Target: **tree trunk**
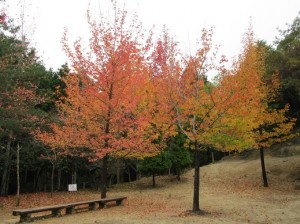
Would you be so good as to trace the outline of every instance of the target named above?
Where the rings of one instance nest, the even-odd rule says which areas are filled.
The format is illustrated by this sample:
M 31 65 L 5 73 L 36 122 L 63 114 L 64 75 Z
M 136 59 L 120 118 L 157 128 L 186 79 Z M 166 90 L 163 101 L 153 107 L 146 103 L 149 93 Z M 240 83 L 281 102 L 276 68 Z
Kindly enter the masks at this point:
M 49 177 L 49 173 L 48 170 L 44 172 L 43 175 L 42 179 L 43 191 L 45 192 L 49 191 L 48 190 L 49 179 L 51 179 L 51 174 Z
M 61 169 L 59 166 L 57 172 L 58 172 L 57 175 L 57 191 L 60 191 L 61 185 Z
M 9 165 L 8 170 L 7 179 L 5 188 L 6 190 L 6 194 L 9 194 L 9 190 L 10 180 L 11 169 L 11 165 Z M 12 159 L 12 153 L 10 156 L 10 162 Z
M 72 159 L 72 184 L 76 184 L 77 182 L 77 162 L 76 157 Z
M 53 197 L 54 187 L 54 179 L 55 165 L 55 161 L 53 161 L 52 164 L 51 179 L 51 199 Z
M 260 152 L 261 166 L 262 170 L 262 174 L 264 187 L 268 187 L 268 183 L 266 171 L 265 166 L 264 156 L 264 152 L 262 148 L 261 147 Z
M 200 195 L 199 191 L 200 193 L 200 152 L 199 145 L 197 141 L 195 141 L 195 150 L 194 155 L 195 165 L 194 172 L 195 170 L 194 177 L 194 185 L 193 202 L 193 207 L 192 211 L 194 212 L 198 212 L 201 211 L 200 208 L 200 201 L 199 199 Z
M 20 181 L 26 184 L 27 183 L 28 173 L 28 167 L 25 167 L 25 171 L 23 179 L 23 181 Z
M 39 184 L 39 180 L 41 168 L 38 167 L 34 175 L 34 191 L 36 192 L 40 191 Z
M 101 198 L 106 198 L 107 188 L 107 169 L 108 169 L 107 165 L 108 161 L 108 157 L 106 156 L 104 156 L 103 159 L 102 169 L 101 176 Z
M 211 151 L 212 163 L 216 162 L 215 161 L 214 157 L 214 153 L 215 152 Z
M 155 174 L 154 172 L 152 175 L 152 187 L 155 188 L 156 187 Z
M 20 162 L 19 164 L 20 158 L 20 147 L 18 142 L 17 149 L 17 159 L 16 163 L 17 173 L 17 189 L 16 202 L 16 206 L 19 207 L 20 203 Z
M 108 155 L 105 155 L 102 160 L 103 160 L 101 176 L 101 198 L 106 198 L 107 188 L 107 182 L 108 164 Z M 112 109 L 110 105 L 107 112 L 107 117 L 105 127 L 105 133 L 108 135 L 110 132 L 110 122 L 112 111 Z M 109 100 L 111 100 L 113 96 L 113 85 L 110 86 L 109 96 Z M 106 148 L 109 147 L 109 138 L 106 138 L 105 141 L 104 147 Z
M 137 176 L 138 170 L 136 166 L 135 166 L 131 163 L 129 163 L 129 165 L 131 168 L 131 170 L 133 170 L 135 175 L 132 177 L 132 175 L 130 176 L 131 180 L 132 181 L 137 180 Z
M 9 172 L 11 160 L 11 154 L 12 136 L 12 132 L 9 133 L 9 138 L 7 144 L 5 155 L 5 157 L 3 169 L 1 184 L 1 190 L 0 194 L 3 195 L 9 194 L 8 193 L 9 177 Z
M 131 182 L 131 175 L 130 171 L 130 167 L 129 165 L 127 169 L 128 171 L 128 181 Z
M 120 182 L 120 168 L 118 165 L 116 173 L 117 178 L 116 176 L 117 180 L 117 184 L 121 183 Z
M 181 169 L 179 167 L 177 170 L 177 177 L 176 177 L 179 182 L 181 179 Z

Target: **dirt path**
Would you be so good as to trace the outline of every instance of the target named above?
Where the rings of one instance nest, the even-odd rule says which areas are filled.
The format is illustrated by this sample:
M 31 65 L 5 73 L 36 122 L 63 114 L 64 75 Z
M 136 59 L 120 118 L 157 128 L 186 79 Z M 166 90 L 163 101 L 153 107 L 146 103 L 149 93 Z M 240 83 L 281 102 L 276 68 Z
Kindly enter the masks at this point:
M 157 179 L 158 187 L 154 189 L 151 188 L 151 179 L 144 178 L 137 182 L 116 186 L 109 191 L 109 196 L 123 195 L 128 197 L 127 203 L 123 206 L 109 208 L 96 211 L 84 212 L 72 215 L 42 220 L 37 220 L 33 223 L 44 224 L 64 224 L 75 223 L 88 224 L 103 223 L 101 224 L 123 223 L 128 224 L 147 223 L 183 223 L 228 223 L 232 224 L 237 223 L 280 223 L 293 224 L 300 223 L 300 191 L 294 189 L 294 182 L 286 181 L 293 169 L 285 164 L 292 164 L 291 166 L 299 166 L 300 156 L 285 158 L 267 158 L 267 163 L 269 172 L 270 188 L 261 187 L 260 178 L 259 161 L 255 159 L 245 160 L 237 160 L 233 159 L 224 161 L 201 168 L 201 207 L 207 214 L 200 216 L 192 215 L 186 211 L 192 207 L 193 172 L 189 171 L 183 177 L 181 182 L 176 181 L 175 178 L 167 177 L 160 177 Z M 4 209 L 0 210 L 0 222 L 7 223 L 16 223 L 17 219 L 13 217 L 9 214 L 11 210 Z M 85 192 L 85 194 L 95 197 L 95 192 Z M 291 169 L 291 172 L 285 172 L 283 171 Z

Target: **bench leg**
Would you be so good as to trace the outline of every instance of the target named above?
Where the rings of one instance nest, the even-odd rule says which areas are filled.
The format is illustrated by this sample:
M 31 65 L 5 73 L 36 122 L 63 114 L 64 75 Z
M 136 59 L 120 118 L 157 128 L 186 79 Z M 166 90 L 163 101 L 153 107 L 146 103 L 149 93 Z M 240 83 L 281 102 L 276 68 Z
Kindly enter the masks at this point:
M 74 214 L 75 212 L 75 211 L 74 207 L 69 207 L 67 208 L 66 209 L 66 214 Z
M 123 200 L 122 198 L 122 200 L 118 200 L 116 201 L 116 205 L 120 206 L 118 205 L 124 205 Z
M 96 203 L 89 203 L 89 210 L 96 210 L 97 208 L 97 207 Z
M 20 223 L 25 222 L 30 222 L 31 220 L 31 214 L 30 214 L 24 213 L 26 214 L 20 214 Z
M 53 211 L 52 209 L 52 214 L 55 218 L 56 217 L 62 216 L 62 209 L 55 209 Z
M 99 202 L 99 209 L 107 207 L 105 206 L 107 205 L 103 202 Z

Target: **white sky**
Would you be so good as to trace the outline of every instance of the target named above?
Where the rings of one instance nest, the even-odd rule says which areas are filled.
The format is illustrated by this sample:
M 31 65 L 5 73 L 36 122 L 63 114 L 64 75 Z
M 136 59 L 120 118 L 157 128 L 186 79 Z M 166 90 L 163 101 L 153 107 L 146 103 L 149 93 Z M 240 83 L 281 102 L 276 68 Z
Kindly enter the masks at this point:
M 216 44 L 221 45 L 219 52 L 230 58 L 238 54 L 241 48 L 241 44 L 242 38 L 248 26 L 250 17 L 251 17 L 254 30 L 257 38 L 265 40 L 271 45 L 278 33 L 277 28 L 286 29 L 286 23 L 292 24 L 293 19 L 297 16 L 300 9 L 300 0 L 183 0 L 118 0 L 120 5 L 126 4 L 126 9 L 130 12 L 137 12 L 140 20 L 144 26 L 149 27 L 154 24 L 156 26 L 155 31 L 160 32 L 162 25 L 165 24 L 172 34 L 176 36 L 182 47 L 183 52 L 194 51 L 196 39 L 199 39 L 202 28 L 206 28 L 215 27 L 213 40 Z M 52 68 L 55 70 L 63 64 L 68 61 L 62 49 L 61 40 L 64 28 L 68 27 L 70 39 L 74 40 L 80 37 L 84 37 L 88 32 L 86 18 L 86 12 L 89 6 L 97 15 L 100 11 L 107 12 L 109 8 L 107 3 L 111 0 L 7 0 L 8 10 L 10 16 L 16 19 L 20 17 L 21 7 L 20 3 L 25 2 L 26 6 L 25 11 L 25 31 L 33 43 L 47 68 Z

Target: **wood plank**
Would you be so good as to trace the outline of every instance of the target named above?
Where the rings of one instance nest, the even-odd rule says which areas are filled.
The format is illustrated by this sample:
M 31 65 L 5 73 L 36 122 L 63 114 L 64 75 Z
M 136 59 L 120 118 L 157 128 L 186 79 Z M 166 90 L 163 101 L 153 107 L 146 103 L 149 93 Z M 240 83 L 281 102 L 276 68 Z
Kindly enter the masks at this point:
M 121 205 L 123 201 L 124 200 L 128 198 L 126 197 L 113 197 L 115 198 L 110 198 L 98 199 L 82 201 L 74 202 L 63 204 L 54 205 L 39 207 L 23 209 L 17 209 L 13 210 L 13 215 L 15 216 L 20 215 L 20 222 L 26 222 L 31 221 L 31 214 L 41 212 L 47 211 L 51 211 L 52 215 L 57 217 L 62 215 L 62 210 L 66 208 L 66 214 L 71 214 L 75 213 L 75 207 L 78 206 L 83 205 L 87 205 L 87 209 L 91 210 L 95 210 L 97 209 L 97 204 L 99 205 L 98 207 L 101 208 L 105 207 L 106 203 L 115 201 L 117 205 Z
M 13 215 L 19 215 L 23 213 L 33 213 L 46 211 L 50 211 L 54 209 L 61 209 L 66 208 L 67 204 L 59 204 L 61 205 L 57 205 L 47 206 L 39 207 L 23 209 L 19 209 L 13 210 Z

